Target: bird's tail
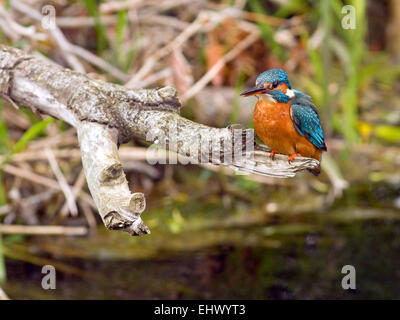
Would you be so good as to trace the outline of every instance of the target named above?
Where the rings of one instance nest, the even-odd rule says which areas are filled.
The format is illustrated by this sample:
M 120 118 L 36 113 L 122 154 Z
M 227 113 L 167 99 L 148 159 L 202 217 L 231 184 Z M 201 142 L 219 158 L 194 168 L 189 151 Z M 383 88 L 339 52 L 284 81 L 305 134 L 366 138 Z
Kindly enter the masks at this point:
M 310 169 L 306 169 L 310 172 L 315 176 L 318 176 L 321 172 L 321 167 L 319 164 L 316 168 Z M 322 151 L 320 150 L 319 149 L 313 157 L 315 159 L 319 161 L 320 163 L 322 160 Z
M 314 176 L 318 176 L 321 172 L 321 167 L 319 164 L 318 167 L 311 169 L 306 169 L 314 175 Z

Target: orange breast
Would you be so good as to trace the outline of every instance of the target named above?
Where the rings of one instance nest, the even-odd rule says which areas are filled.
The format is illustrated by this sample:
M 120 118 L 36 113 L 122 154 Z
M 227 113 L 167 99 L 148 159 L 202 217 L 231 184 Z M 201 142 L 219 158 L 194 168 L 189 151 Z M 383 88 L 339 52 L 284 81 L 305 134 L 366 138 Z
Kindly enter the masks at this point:
M 283 103 L 276 103 L 260 99 L 256 105 L 253 115 L 253 118 L 255 130 L 258 136 L 265 144 L 278 153 L 290 155 L 290 154 L 299 153 L 303 156 L 315 158 L 319 161 L 321 157 L 321 151 L 318 149 L 309 141 L 304 137 L 299 134 L 295 128 L 290 115 L 290 108 L 289 104 Z

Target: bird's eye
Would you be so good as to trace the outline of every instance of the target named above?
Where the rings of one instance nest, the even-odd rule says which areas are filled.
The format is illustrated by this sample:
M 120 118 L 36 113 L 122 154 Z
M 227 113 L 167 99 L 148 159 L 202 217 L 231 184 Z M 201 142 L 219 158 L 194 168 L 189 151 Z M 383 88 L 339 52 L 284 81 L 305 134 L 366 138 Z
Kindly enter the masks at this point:
M 278 81 L 274 81 L 272 84 L 272 88 L 276 88 L 278 85 Z

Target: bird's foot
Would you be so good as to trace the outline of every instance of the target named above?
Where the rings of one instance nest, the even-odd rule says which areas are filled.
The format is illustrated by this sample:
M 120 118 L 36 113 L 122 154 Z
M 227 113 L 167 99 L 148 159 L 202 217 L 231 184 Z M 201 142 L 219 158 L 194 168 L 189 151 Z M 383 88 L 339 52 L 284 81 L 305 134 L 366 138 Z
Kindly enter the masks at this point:
M 272 160 L 274 160 L 276 152 L 275 150 L 271 150 L 270 152 L 270 156 Z
M 291 163 L 294 159 L 294 158 L 302 156 L 300 153 L 293 153 L 295 154 L 291 154 L 288 159 L 288 162 Z

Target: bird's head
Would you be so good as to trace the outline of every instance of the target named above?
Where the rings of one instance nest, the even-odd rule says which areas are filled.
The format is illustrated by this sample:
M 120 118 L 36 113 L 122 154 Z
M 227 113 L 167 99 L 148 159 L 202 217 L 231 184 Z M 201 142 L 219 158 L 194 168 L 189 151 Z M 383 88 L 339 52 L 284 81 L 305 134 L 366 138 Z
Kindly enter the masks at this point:
M 258 95 L 262 96 L 264 95 L 278 101 L 286 102 L 295 95 L 292 89 L 286 73 L 283 69 L 271 69 L 266 71 L 265 71 L 258 76 L 254 87 L 240 94 L 240 95 L 245 97 L 253 95 Z

